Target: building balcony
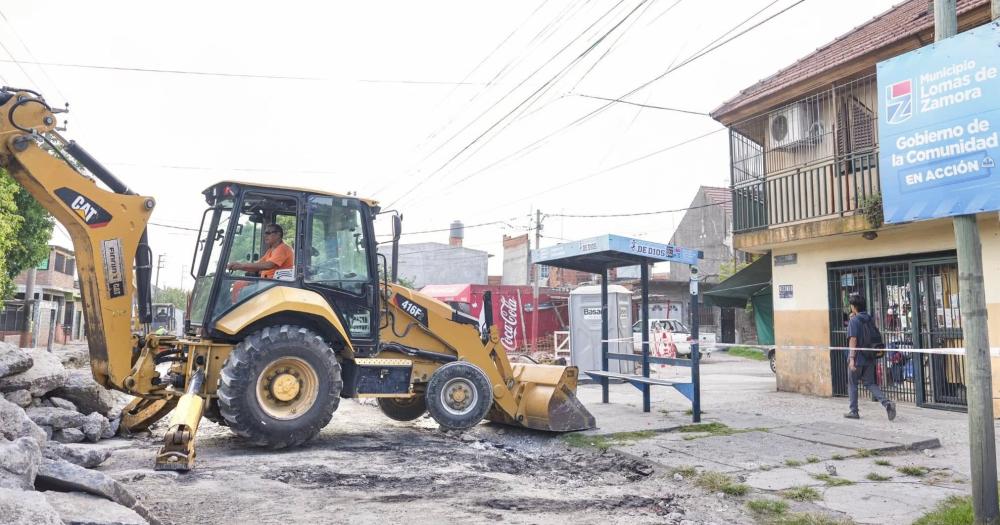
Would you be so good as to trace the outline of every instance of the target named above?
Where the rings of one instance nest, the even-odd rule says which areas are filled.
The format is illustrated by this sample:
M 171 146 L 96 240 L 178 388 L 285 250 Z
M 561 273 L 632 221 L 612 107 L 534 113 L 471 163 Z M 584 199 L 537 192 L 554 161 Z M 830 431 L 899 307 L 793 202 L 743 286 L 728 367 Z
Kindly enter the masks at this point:
M 864 216 L 864 210 L 878 206 L 880 192 L 878 170 L 876 91 L 874 75 L 868 75 L 833 87 L 731 126 L 730 131 L 734 248 L 747 251 L 765 251 L 773 245 L 823 236 L 866 231 L 872 228 Z

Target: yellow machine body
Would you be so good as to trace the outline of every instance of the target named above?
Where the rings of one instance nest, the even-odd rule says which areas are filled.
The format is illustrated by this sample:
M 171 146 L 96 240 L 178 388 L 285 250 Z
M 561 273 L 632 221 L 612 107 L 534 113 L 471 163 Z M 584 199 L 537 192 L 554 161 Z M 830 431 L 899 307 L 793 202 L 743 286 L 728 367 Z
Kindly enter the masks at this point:
M 136 254 L 146 249 L 141 240 L 155 205 L 154 198 L 134 194 L 123 187 L 114 192 L 99 186 L 95 179 L 78 171 L 62 151 L 74 146 L 57 134 L 55 112 L 33 91 L 0 91 L 0 165 L 67 229 L 73 242 L 83 300 L 93 376 L 101 385 L 137 396 L 123 411 L 123 429 L 140 431 L 173 411 L 163 448 L 157 458 L 156 468 L 179 470 L 192 468 L 195 457 L 194 440 L 202 415 L 213 408 L 222 382 L 224 368 L 243 338 L 272 319 L 298 319 L 323 334 L 336 349 L 337 367 L 411 367 L 408 390 L 364 395 L 406 400 L 421 397 L 434 373 L 448 362 L 461 361 L 474 365 L 490 379 L 492 406 L 487 417 L 494 421 L 548 431 L 570 431 L 595 427 L 594 418 L 575 397 L 578 375 L 576 367 L 511 364 L 494 327 L 483 337 L 477 322 L 463 317 L 448 305 L 398 285 L 372 279 L 378 290 L 373 300 L 380 316 L 376 351 L 360 355 L 340 314 L 320 293 L 287 285 L 275 285 L 234 306 L 208 327 L 220 340 L 204 337 L 206 330 L 181 338 L 171 335 L 141 334 L 141 323 L 136 323 L 133 302 L 137 281 Z M 274 380 L 288 386 L 297 380 L 300 362 L 291 357 L 287 369 L 275 368 Z M 417 305 L 425 314 L 416 318 L 408 306 Z M 309 192 L 346 199 L 357 198 L 321 192 Z M 357 199 L 376 209 L 374 201 Z M 300 392 L 297 386 L 286 392 Z M 108 177 L 99 178 L 108 186 Z

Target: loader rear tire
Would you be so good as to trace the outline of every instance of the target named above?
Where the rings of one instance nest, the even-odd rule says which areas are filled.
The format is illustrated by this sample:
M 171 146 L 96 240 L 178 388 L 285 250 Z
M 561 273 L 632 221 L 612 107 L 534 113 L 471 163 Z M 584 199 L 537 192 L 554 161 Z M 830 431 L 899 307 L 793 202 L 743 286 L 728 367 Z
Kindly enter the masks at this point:
M 480 368 L 468 362 L 456 361 L 444 365 L 433 373 L 427 385 L 426 400 L 428 411 L 438 424 L 449 430 L 462 430 L 470 428 L 481 422 L 492 406 L 493 399 L 491 381 Z
M 426 399 L 424 395 L 419 394 L 411 398 L 378 398 L 377 401 L 379 407 L 384 414 L 391 419 L 398 421 L 412 421 L 424 415 L 427 411 Z
M 299 445 L 315 436 L 328 424 L 339 404 L 343 384 L 340 365 L 333 350 L 318 334 L 306 328 L 293 325 L 269 326 L 251 334 L 233 349 L 222 370 L 218 390 L 218 404 L 220 413 L 232 431 L 253 444 L 276 449 Z

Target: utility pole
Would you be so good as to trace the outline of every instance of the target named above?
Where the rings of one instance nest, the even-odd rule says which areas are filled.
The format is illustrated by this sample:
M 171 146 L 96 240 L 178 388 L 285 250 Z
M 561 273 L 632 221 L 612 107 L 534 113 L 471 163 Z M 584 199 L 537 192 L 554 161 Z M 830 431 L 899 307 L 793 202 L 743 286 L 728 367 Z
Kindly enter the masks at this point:
M 154 289 L 156 290 L 160 289 L 158 285 L 159 281 L 160 270 L 165 267 L 164 260 L 166 254 L 160 254 L 157 259 L 157 270 L 155 280 Z
M 36 279 L 36 268 L 30 268 L 27 275 L 24 295 L 25 321 L 22 332 L 20 337 L 19 346 L 25 348 L 34 346 L 32 340 L 34 317 L 33 313 L 35 308 L 34 292 Z
M 968 382 L 967 389 L 973 510 L 975 524 L 1000 524 L 1000 509 L 998 505 L 995 440 L 990 350 L 988 338 L 981 241 L 975 214 L 953 216 L 959 274 L 960 305 L 965 351 L 965 365 Z M 957 21 L 956 0 L 934 0 L 935 42 L 957 35 Z M 993 17 L 997 17 L 999 0 L 992 0 Z
M 531 347 L 532 353 L 537 353 L 537 349 L 539 305 L 539 291 L 540 269 L 539 265 L 532 261 L 533 283 L 532 336 Z M 540 248 L 540 233 L 542 226 L 542 214 L 540 210 L 536 210 L 535 235 L 535 247 L 536 253 Z

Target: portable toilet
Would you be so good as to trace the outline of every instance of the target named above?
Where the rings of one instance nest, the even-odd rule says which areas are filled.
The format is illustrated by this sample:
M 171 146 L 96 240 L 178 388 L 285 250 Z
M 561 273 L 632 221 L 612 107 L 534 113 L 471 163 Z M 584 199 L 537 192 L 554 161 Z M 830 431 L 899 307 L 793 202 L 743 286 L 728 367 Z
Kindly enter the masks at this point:
M 584 286 L 571 291 L 569 299 L 569 319 L 571 363 L 580 369 L 582 378 L 587 376 L 583 372 L 589 370 L 601 370 L 602 335 L 601 294 L 601 286 Z M 633 354 L 631 292 L 621 285 L 608 285 L 608 352 Z M 635 362 L 609 358 L 608 371 L 620 373 L 635 373 Z

